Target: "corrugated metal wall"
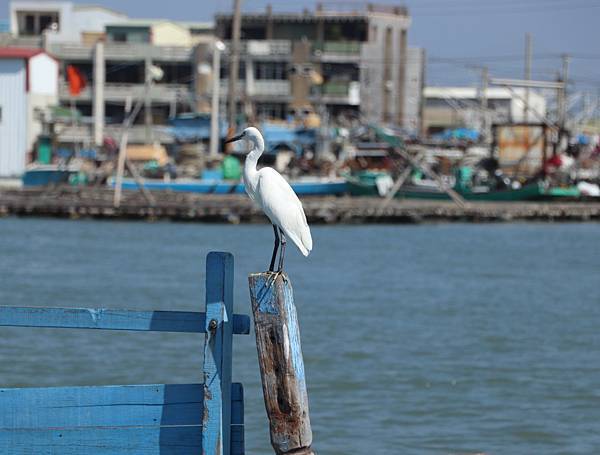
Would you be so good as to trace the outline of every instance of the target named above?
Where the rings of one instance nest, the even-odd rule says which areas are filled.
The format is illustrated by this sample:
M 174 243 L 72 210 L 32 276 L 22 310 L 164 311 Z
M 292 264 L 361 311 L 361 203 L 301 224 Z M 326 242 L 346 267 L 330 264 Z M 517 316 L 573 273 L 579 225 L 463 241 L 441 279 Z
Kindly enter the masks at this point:
M 8 177 L 17 176 L 23 173 L 25 166 L 27 135 L 27 109 L 25 63 L 25 59 L 0 59 L 0 166 L 0 177 Z

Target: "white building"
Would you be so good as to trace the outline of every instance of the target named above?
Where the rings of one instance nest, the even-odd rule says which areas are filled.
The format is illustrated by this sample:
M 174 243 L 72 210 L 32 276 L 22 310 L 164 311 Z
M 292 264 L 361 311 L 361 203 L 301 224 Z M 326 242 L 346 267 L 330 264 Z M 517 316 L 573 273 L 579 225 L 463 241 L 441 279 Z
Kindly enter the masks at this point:
M 439 87 L 431 86 L 424 89 L 423 131 L 431 133 L 437 132 L 448 128 L 459 128 L 463 127 L 479 129 L 482 116 L 481 106 L 482 98 L 481 90 L 476 87 Z M 500 87 L 492 87 L 487 89 L 487 98 L 488 114 L 492 123 L 533 123 L 538 124 L 542 122 L 541 118 L 546 115 L 546 99 L 538 92 L 530 89 L 529 98 L 529 113 L 527 114 L 523 100 L 526 96 L 524 88 L 515 88 L 512 93 L 508 88 Z
M 15 48 L 0 48 L 0 177 L 10 177 L 17 176 L 23 173 L 27 160 L 27 154 L 31 152 L 42 126 L 35 112 L 58 103 L 58 74 L 59 64 L 54 58 L 39 49 Z
M 10 31 L 13 36 L 24 38 L 40 36 L 46 34 L 49 41 L 53 43 L 59 43 L 87 41 L 88 35 L 91 42 L 95 36 L 103 33 L 106 23 L 118 23 L 127 19 L 127 15 L 96 5 L 80 5 L 67 1 L 36 1 L 20 0 L 10 2 Z

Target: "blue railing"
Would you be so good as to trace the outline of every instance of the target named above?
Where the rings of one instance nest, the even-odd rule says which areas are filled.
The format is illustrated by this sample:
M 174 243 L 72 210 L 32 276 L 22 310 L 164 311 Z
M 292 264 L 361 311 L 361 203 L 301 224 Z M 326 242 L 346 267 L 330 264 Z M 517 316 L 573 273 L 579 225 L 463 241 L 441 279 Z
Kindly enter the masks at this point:
M 233 256 L 228 253 L 211 252 L 207 257 L 206 272 L 206 312 L 146 311 L 78 308 L 0 307 L 0 326 L 72 328 L 114 330 L 205 333 L 204 384 L 169 384 L 0 389 L 0 453 L 15 455 L 27 454 L 96 455 L 105 454 L 168 455 L 175 454 L 244 455 L 244 409 L 242 384 L 231 382 L 233 334 L 249 334 L 249 316 L 233 314 Z

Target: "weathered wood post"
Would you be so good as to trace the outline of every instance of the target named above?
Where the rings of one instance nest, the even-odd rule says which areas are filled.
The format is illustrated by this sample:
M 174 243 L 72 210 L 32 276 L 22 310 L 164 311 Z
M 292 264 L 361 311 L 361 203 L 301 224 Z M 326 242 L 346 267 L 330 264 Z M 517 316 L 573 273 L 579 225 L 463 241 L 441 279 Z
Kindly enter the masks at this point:
M 271 443 L 277 455 L 291 454 L 298 455 L 315 455 L 311 448 L 312 436 L 309 416 L 308 401 L 296 308 L 294 304 L 292 287 L 288 277 L 282 273 L 264 272 L 249 275 L 249 283 L 253 315 L 255 324 L 256 340 L 266 409 L 270 424 Z

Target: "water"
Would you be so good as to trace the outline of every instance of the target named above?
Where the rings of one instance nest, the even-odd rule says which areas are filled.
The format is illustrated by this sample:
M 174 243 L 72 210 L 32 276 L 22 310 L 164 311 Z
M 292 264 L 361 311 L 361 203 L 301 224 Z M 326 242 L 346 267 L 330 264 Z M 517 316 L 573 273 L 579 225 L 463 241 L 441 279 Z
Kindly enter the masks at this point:
M 600 226 L 596 224 L 531 224 L 465 225 L 452 224 L 417 226 L 356 226 L 314 227 L 315 252 L 306 260 L 290 247 L 288 271 L 293 281 L 302 334 L 315 448 L 322 454 L 448 454 L 484 451 L 489 454 L 593 454 L 600 449 Z M 266 268 L 272 243 L 270 227 L 163 223 L 46 220 L 8 218 L 0 220 L 0 305 L 79 306 L 151 309 L 202 310 L 204 296 L 204 257 L 209 250 L 227 250 L 236 254 L 235 311 L 249 314 L 246 274 Z M 203 335 L 0 328 L 0 383 L 4 386 L 40 386 L 201 381 Z M 271 454 L 253 335 L 235 337 L 234 380 L 245 383 L 247 453 Z

